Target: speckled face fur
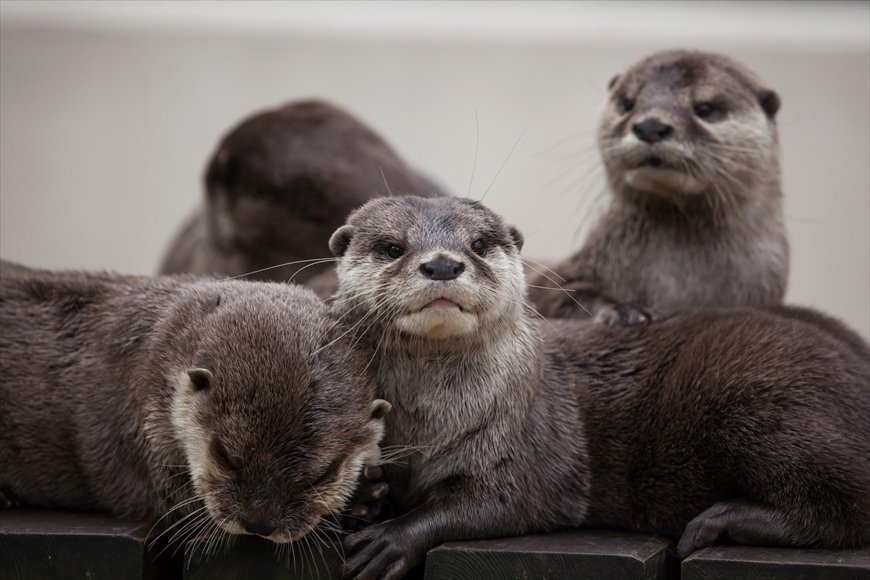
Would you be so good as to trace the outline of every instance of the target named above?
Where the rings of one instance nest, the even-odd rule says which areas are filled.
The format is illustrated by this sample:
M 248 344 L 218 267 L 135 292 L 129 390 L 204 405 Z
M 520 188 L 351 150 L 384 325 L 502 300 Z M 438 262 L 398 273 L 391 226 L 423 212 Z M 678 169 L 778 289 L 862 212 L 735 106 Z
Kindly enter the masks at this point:
M 340 511 L 353 493 L 362 465 L 378 460 L 377 445 L 383 435 L 383 418 L 390 404 L 371 398 L 373 391 L 364 384 L 366 357 L 356 355 L 340 338 L 342 331 L 324 316 L 324 307 L 315 297 L 299 294 L 307 308 L 301 309 L 299 302 L 284 305 L 275 301 L 246 299 L 242 304 L 232 304 L 232 296 L 205 317 L 195 368 L 177 369 L 172 407 L 172 424 L 186 454 L 193 486 L 215 524 L 229 533 L 259 535 L 279 543 L 297 540 L 318 524 L 323 516 Z M 297 329 L 287 327 L 288 314 L 300 323 Z M 225 352 L 228 334 L 232 337 L 232 357 Z M 275 345 L 283 345 L 284 353 L 275 352 Z
M 710 193 L 720 196 L 739 197 L 741 193 L 757 190 L 757 181 L 778 173 L 778 144 L 774 117 L 780 105 L 778 94 L 764 87 L 752 72 L 729 58 L 713 54 L 683 51 L 661 52 L 638 63 L 610 82 L 610 97 L 598 129 L 599 145 L 611 185 L 615 192 L 625 195 L 654 194 L 665 197 L 691 196 Z
M 339 266 L 340 287 L 336 302 L 338 309 L 374 336 L 389 337 L 391 332 L 439 340 L 461 337 L 467 339 L 498 329 L 497 320 L 522 308 L 524 303 L 522 265 L 516 257 L 523 245 L 522 235 L 514 228 L 505 226 L 497 216 L 478 203 L 467 200 L 410 198 L 400 201 L 385 198 L 370 202 L 350 216 L 346 225 L 337 230 L 330 240 L 330 248 L 335 255 L 344 257 Z

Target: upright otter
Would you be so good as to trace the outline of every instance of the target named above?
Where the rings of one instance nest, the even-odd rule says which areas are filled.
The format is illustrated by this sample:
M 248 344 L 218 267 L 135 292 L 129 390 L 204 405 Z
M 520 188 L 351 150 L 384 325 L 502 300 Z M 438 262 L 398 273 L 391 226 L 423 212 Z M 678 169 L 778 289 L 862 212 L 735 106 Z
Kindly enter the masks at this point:
M 324 299 L 334 291 L 336 285 L 332 264 L 312 264 L 312 259 L 326 255 L 329 236 L 342 224 L 349 213 L 372 198 L 389 195 L 442 195 L 437 186 L 411 170 L 380 136 L 348 113 L 327 103 L 313 100 L 289 103 L 276 109 L 258 113 L 243 121 L 222 139 L 208 164 L 205 176 L 205 204 L 183 227 L 172 243 L 160 269 L 165 274 L 186 272 L 235 276 L 250 273 L 249 279 L 286 281 L 295 275 L 294 281 L 307 284 L 311 280 L 315 291 Z M 270 268 L 275 265 L 302 261 L 285 267 Z
M 529 297 L 539 312 L 548 317 L 588 317 L 587 310 L 606 319 L 633 311 L 617 307 L 623 302 L 664 312 L 688 306 L 751 306 L 780 304 L 785 292 L 789 267 L 789 250 L 782 212 L 778 137 L 775 119 L 781 99 L 744 66 L 723 55 L 678 50 L 657 53 L 634 65 L 610 82 L 610 98 L 599 123 L 598 142 L 611 195 L 611 206 L 590 232 L 582 250 L 553 268 L 563 282 L 551 274 L 534 276 L 533 285 L 553 288 L 556 280 L 570 293 L 531 287 Z
M 397 578 L 439 542 L 589 526 L 658 533 L 678 540 L 681 556 L 720 540 L 753 545 L 844 547 L 870 542 L 870 347 L 837 321 L 811 311 L 783 307 L 685 312 L 650 327 L 612 327 L 585 321 L 533 320 L 526 311 L 520 233 L 479 203 L 456 199 L 377 199 L 355 212 L 330 240 L 331 251 L 342 258 L 338 268 L 340 287 L 333 308 L 378 346 L 374 365 L 380 394 L 394 406 L 387 419 L 385 443 L 420 449 L 404 466 L 387 466 L 387 479 L 405 514 L 348 537 L 348 570 L 362 578 Z
M 372 381 L 365 376 L 368 355 L 352 348 L 322 303 L 309 291 L 288 285 L 215 281 L 167 277 L 155 279 L 107 274 L 60 273 L 32 270 L 0 261 L 0 492 L 20 504 L 52 508 L 100 510 L 152 522 L 180 542 L 195 530 L 221 539 L 227 534 L 257 534 L 279 543 L 296 540 L 343 506 L 354 489 L 363 463 L 376 461 L 388 403 L 375 399 Z

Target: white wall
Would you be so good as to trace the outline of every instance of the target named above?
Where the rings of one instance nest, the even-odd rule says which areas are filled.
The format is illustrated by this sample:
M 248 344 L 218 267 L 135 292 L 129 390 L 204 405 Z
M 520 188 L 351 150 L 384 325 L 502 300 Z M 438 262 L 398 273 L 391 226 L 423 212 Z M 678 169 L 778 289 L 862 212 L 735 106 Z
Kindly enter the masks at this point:
M 170 236 L 199 198 L 202 167 L 222 132 L 253 111 L 300 97 L 323 97 L 343 105 L 380 131 L 405 157 L 458 194 L 468 191 L 479 128 L 479 156 L 470 195 L 481 197 L 521 134 L 520 142 L 484 201 L 516 223 L 527 235 L 526 255 L 558 259 L 577 247 L 600 199 L 603 178 L 594 145 L 594 129 L 610 76 L 654 50 L 681 47 L 723 51 L 753 67 L 784 99 L 780 115 L 787 221 L 794 251 L 788 301 L 815 306 L 845 319 L 870 337 L 870 6 L 866 3 L 462 3 L 141 3 L 3 2 L 0 6 L 0 256 L 44 267 L 108 268 L 126 272 L 152 273 Z

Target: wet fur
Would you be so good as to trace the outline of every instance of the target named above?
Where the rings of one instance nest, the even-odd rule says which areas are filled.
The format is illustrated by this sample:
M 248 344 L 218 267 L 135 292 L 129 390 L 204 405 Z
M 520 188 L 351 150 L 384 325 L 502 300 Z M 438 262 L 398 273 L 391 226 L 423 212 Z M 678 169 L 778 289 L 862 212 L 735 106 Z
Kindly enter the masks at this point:
M 518 273 L 522 237 L 490 211 L 473 201 L 408 199 L 373 201 L 357 211 L 332 238 L 331 249 L 343 257 L 339 267 L 340 289 L 333 308 L 377 349 L 375 361 L 379 393 L 394 404 L 387 422 L 387 444 L 412 446 L 420 450 L 403 465 L 386 467 L 386 476 L 404 515 L 350 536 L 348 570 L 362 578 L 398 578 L 439 542 L 557 530 L 581 525 L 658 533 L 680 541 L 681 556 L 719 541 L 756 545 L 844 547 L 870 542 L 870 347 L 839 322 L 811 310 L 781 307 L 683 312 L 651 327 L 611 327 L 587 321 L 537 321 L 514 296 L 523 294 L 523 278 Z M 412 305 L 446 294 L 468 306 L 481 319 L 476 331 L 442 339 L 399 330 L 395 321 Z M 417 265 L 439 252 L 465 262 L 466 270 L 449 284 L 424 279 Z M 400 260 L 385 260 L 376 250 L 385 238 L 406 248 Z M 468 246 L 476 238 L 493 240 L 481 263 Z
M 337 287 L 331 258 L 318 265 L 312 259 L 328 256 L 327 241 L 351 211 L 374 197 L 393 195 L 442 195 L 439 187 L 410 169 L 380 136 L 348 113 L 328 103 L 315 100 L 295 102 L 248 117 L 222 139 L 205 169 L 205 203 L 185 224 L 172 243 L 159 272 L 234 275 L 250 274 L 248 279 L 302 282 L 326 299 Z M 298 261 L 302 262 L 282 267 L 273 266 Z
M 51 508 L 97 510 L 155 523 L 155 531 L 170 530 L 166 537 L 178 542 L 198 532 L 224 539 L 227 533 L 246 533 L 245 525 L 275 527 L 274 533 L 261 534 L 276 542 L 295 540 L 344 506 L 355 486 L 362 464 L 377 461 L 384 403 L 374 400 L 374 386 L 365 373 L 368 356 L 360 349 L 351 349 L 323 304 L 310 291 L 288 285 L 215 281 L 183 277 L 146 278 L 97 273 L 39 271 L 0 261 L 0 492 L 20 505 Z
M 555 280 L 570 293 L 532 287 L 528 297 L 542 314 L 553 317 L 586 318 L 589 314 L 575 303 L 576 299 L 594 314 L 620 303 L 630 303 L 668 313 L 685 306 L 752 306 L 780 304 L 786 289 L 789 266 L 789 251 L 782 211 L 778 139 L 775 118 L 780 98 L 743 65 L 724 56 L 703 52 L 669 51 L 651 55 L 611 81 L 610 96 L 599 125 L 598 139 L 611 197 L 610 206 L 592 229 L 580 251 L 553 268 L 562 280 L 552 274 L 533 276 L 531 284 L 553 288 Z M 649 145 L 632 134 L 633 125 L 653 118 L 673 127 L 672 136 Z M 715 103 L 726 110 L 704 120 L 695 114 L 692 107 L 705 102 Z M 649 156 L 657 157 L 671 172 L 637 167 Z M 623 111 L 626 100 L 634 105 L 629 111 Z M 629 179 L 636 174 L 654 177 Z

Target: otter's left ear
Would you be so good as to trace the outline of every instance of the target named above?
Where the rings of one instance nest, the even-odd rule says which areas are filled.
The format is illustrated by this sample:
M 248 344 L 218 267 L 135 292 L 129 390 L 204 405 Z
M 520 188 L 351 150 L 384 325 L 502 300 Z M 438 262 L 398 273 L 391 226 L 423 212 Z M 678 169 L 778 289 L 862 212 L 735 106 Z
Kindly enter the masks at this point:
M 391 411 L 392 407 L 390 403 L 385 400 L 381 399 L 375 399 L 371 406 L 371 419 L 382 419 Z
M 765 88 L 758 93 L 758 99 L 761 106 L 768 118 L 773 119 L 780 108 L 781 103 L 780 98 L 776 92 Z
M 192 386 L 195 391 L 201 391 L 208 390 L 213 383 L 214 377 L 210 370 L 203 368 L 194 368 L 187 371 Z
M 607 86 L 608 90 L 612 90 L 613 88 L 619 80 L 620 76 L 616 75 L 616 76 L 612 77 L 609 82 Z
M 524 244 L 524 237 L 522 233 L 514 226 L 509 226 L 509 231 L 518 252 L 521 251 Z
M 344 225 L 334 232 L 330 238 L 329 243 L 329 248 L 333 255 L 337 257 L 342 257 L 345 253 L 353 237 L 353 227 L 349 225 Z

